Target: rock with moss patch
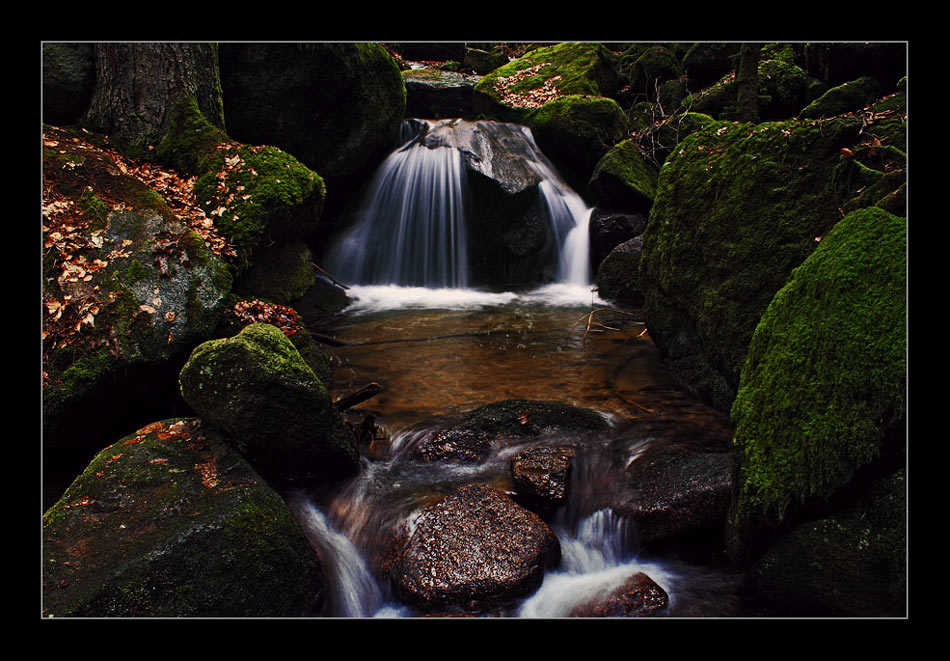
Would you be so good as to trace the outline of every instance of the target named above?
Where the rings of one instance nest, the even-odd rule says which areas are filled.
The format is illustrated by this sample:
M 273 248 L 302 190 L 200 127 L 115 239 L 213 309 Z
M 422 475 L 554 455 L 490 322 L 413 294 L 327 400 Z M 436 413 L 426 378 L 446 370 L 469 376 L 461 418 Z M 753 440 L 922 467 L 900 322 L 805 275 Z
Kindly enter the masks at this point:
M 234 289 L 236 294 L 248 297 L 259 297 L 279 304 L 290 305 L 301 299 L 315 283 L 317 278 L 312 255 L 306 243 L 299 241 L 293 241 L 275 245 L 258 251 L 251 266 L 235 284 Z
M 507 55 L 499 50 L 494 50 L 488 51 L 476 48 L 468 47 L 465 50 L 465 56 L 462 64 L 467 68 L 471 69 L 477 74 L 484 75 L 508 63 L 509 59 Z
M 598 162 L 589 181 L 589 187 L 596 195 L 601 206 L 633 212 L 649 212 L 656 190 L 657 170 L 649 164 L 633 142 L 626 140 L 612 147 Z
M 658 86 L 665 82 L 679 78 L 683 73 L 682 65 L 679 59 L 669 48 L 659 45 L 651 45 L 638 53 L 634 59 L 629 56 L 620 60 L 619 69 L 626 78 L 634 91 L 652 100 L 656 99 Z
M 626 130 L 626 118 L 618 103 L 610 98 L 581 96 L 561 96 L 528 113 L 525 120 L 531 127 L 542 149 L 561 167 L 569 181 L 579 179 L 583 182 L 578 188 L 582 190 L 601 158 L 624 137 Z
M 321 563 L 285 503 L 217 433 L 202 426 L 196 419 L 173 419 L 151 424 L 103 449 L 43 518 L 43 615 L 51 617 L 289 617 L 318 615 L 324 594 Z
M 180 220 L 160 196 L 136 178 L 123 173 L 111 156 L 88 141 L 92 135 L 44 128 L 45 241 L 47 249 L 43 266 L 44 338 L 44 441 L 48 446 L 78 443 L 100 428 L 105 433 L 119 433 L 109 425 L 128 425 L 127 410 L 160 414 L 163 401 L 154 394 L 164 383 L 174 388 L 175 376 L 187 352 L 198 342 L 210 337 L 222 314 L 232 281 L 226 262 L 209 248 L 203 239 Z
M 335 480 L 358 470 L 359 458 L 352 433 L 333 404 L 327 390 L 284 334 L 277 327 L 260 323 L 248 326 L 232 338 L 206 342 L 195 349 L 180 375 L 181 391 L 184 398 L 203 419 L 226 432 L 237 448 L 266 479 L 281 486 Z
M 652 339 L 662 350 L 674 376 L 691 391 L 727 411 L 738 388 L 739 374 L 753 331 L 774 294 L 783 286 L 790 272 L 810 254 L 840 217 L 839 206 L 855 194 L 854 185 L 835 176 L 835 167 L 844 159 L 839 150 L 858 141 L 862 124 L 857 119 L 844 117 L 828 121 L 796 121 L 758 124 L 713 124 L 694 133 L 680 143 L 662 167 L 641 257 L 639 279 L 645 295 L 644 314 Z
M 610 96 L 616 89 L 619 81 L 615 69 L 615 56 L 599 43 L 563 43 L 535 49 L 484 76 L 475 88 L 477 112 L 494 115 L 510 121 L 520 121 L 525 110 L 539 107 L 554 97 L 567 95 Z
M 755 329 L 741 376 L 741 387 L 731 410 L 736 429 L 734 444 L 735 493 L 731 509 L 728 540 L 731 556 L 742 562 L 754 557 L 769 540 L 850 485 L 873 465 L 903 463 L 906 401 L 906 330 L 903 323 L 893 323 L 906 318 L 906 220 L 873 207 L 854 212 L 838 222 L 774 297 Z
M 867 105 L 879 97 L 883 90 L 882 86 L 874 77 L 866 76 L 832 88 L 810 103 L 798 114 L 800 118 L 816 118 L 829 117 L 860 109 Z

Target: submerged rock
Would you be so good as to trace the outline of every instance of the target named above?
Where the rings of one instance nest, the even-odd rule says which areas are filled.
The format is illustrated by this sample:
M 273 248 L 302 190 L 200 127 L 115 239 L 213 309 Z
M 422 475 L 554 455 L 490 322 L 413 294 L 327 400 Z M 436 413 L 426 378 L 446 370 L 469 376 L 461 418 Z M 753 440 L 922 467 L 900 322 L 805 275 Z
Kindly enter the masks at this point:
M 629 577 L 606 597 L 573 609 L 568 616 L 575 617 L 634 617 L 655 616 L 665 614 L 669 604 L 668 594 L 646 574 L 639 572 Z
M 290 617 L 318 615 L 323 597 L 323 577 L 320 561 L 285 503 L 218 434 L 195 419 L 175 419 L 153 423 L 103 449 L 43 518 L 43 615 L 53 617 Z
M 555 567 L 561 557 L 557 536 L 537 515 L 519 506 L 500 492 L 485 485 L 474 484 L 461 487 L 438 503 L 424 509 L 405 526 L 393 548 L 390 574 L 396 595 L 405 602 L 425 610 L 455 605 L 476 609 L 527 595 L 540 585 L 545 570 Z
M 411 451 L 410 457 L 426 461 L 445 460 L 457 463 L 475 463 L 487 458 L 494 444 L 520 440 L 547 433 L 560 432 L 573 432 L 580 433 L 607 430 L 608 424 L 602 416 L 594 411 L 571 406 L 563 403 L 527 400 L 504 400 L 475 409 L 466 413 L 461 421 L 424 437 Z
M 356 471 L 359 458 L 353 435 L 334 406 L 327 390 L 284 334 L 277 328 L 268 324 L 251 324 L 233 338 L 209 341 L 196 348 L 180 374 L 182 396 L 203 419 L 226 432 L 237 448 L 265 478 L 281 485 L 338 478 Z

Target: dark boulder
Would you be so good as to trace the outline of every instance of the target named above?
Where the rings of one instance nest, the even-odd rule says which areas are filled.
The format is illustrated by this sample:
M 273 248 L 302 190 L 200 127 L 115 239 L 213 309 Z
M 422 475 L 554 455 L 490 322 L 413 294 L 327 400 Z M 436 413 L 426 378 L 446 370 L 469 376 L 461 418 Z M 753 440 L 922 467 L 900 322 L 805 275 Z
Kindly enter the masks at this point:
M 627 211 L 649 213 L 656 192 L 657 170 L 650 164 L 634 142 L 626 140 L 612 147 L 599 161 L 593 171 L 588 186 L 596 196 L 601 206 Z
M 847 82 L 829 89 L 801 110 L 798 117 L 817 119 L 825 117 L 830 117 L 861 109 L 873 102 L 881 96 L 884 88 L 876 78 L 869 76 L 866 76 Z
M 321 480 L 333 480 L 357 471 L 359 458 L 353 435 L 334 406 L 327 390 L 282 331 L 269 324 L 257 323 L 246 327 L 235 337 L 206 342 L 195 349 L 180 375 L 182 397 L 204 420 L 224 431 L 239 450 L 265 478 L 281 486 Z
M 643 289 L 639 281 L 639 267 L 643 246 L 643 236 L 637 236 L 615 247 L 599 265 L 595 280 L 599 294 L 603 298 L 614 301 L 623 305 L 638 307 L 642 305 L 644 301 Z
M 323 576 L 320 561 L 286 504 L 216 432 L 194 419 L 171 419 L 149 425 L 103 449 L 61 497 L 43 516 L 43 615 L 51 617 L 291 617 L 319 615 L 323 596 Z
M 721 548 L 731 497 L 732 484 L 729 452 L 693 452 L 681 449 L 666 451 L 649 451 L 640 456 L 628 466 L 627 473 L 630 479 L 630 494 L 628 502 L 619 510 L 627 517 L 636 522 L 639 543 L 646 547 L 688 537 L 713 536 Z
M 612 250 L 621 244 L 641 234 L 646 228 L 648 221 L 648 215 L 641 213 L 628 213 L 603 209 L 596 206 L 592 211 L 589 223 L 590 256 L 591 264 L 595 272 L 602 261 Z
M 394 591 L 401 600 L 424 610 L 454 606 L 478 609 L 497 603 L 513 600 L 531 593 L 540 586 L 545 570 L 556 566 L 560 558 L 560 547 L 556 535 L 537 515 L 521 507 L 500 492 L 485 485 L 475 484 L 461 487 L 439 502 L 424 509 L 401 530 L 394 545 L 390 573 Z

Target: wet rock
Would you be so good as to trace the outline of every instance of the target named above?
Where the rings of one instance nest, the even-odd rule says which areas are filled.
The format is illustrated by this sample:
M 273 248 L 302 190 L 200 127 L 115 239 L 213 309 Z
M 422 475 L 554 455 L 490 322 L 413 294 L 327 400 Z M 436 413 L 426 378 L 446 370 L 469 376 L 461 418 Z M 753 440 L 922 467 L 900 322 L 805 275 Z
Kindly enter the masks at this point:
M 678 449 L 662 452 L 648 452 L 634 460 L 627 469 L 632 490 L 630 500 L 621 510 L 637 522 L 639 543 L 644 546 L 703 533 L 715 534 L 721 544 L 731 497 L 730 455 L 725 452 L 694 452 Z
M 574 452 L 572 448 L 537 447 L 520 453 L 512 459 L 510 467 L 512 478 L 519 498 L 531 510 L 544 514 L 566 501 L 569 490 Z
M 648 221 L 647 215 L 642 213 L 627 213 L 596 208 L 591 213 L 589 228 L 591 266 L 596 269 L 611 251 L 619 245 L 641 234 L 646 228 Z
M 323 577 L 319 560 L 286 504 L 221 437 L 196 419 L 171 419 L 151 424 L 103 449 L 43 517 L 43 612 L 45 616 L 120 617 L 292 617 L 318 614 L 323 600 Z
M 490 404 L 465 413 L 462 420 L 424 437 L 410 452 L 411 457 L 425 461 L 444 460 L 460 463 L 474 463 L 486 459 L 494 444 L 512 440 L 516 441 L 554 431 L 590 432 L 608 429 L 608 425 L 602 416 L 593 411 L 557 402 L 514 399 Z
M 358 468 L 359 458 L 353 435 L 334 406 L 327 390 L 284 334 L 272 325 L 259 323 L 248 326 L 232 338 L 209 341 L 196 348 L 180 375 L 181 391 L 184 398 L 203 419 L 226 432 L 233 440 L 235 446 L 267 479 L 283 485 L 320 480 L 331 480 L 353 472 Z
M 636 617 L 664 615 L 669 605 L 669 598 L 666 592 L 646 574 L 639 572 L 625 580 L 623 584 L 604 599 L 589 603 L 574 609 L 569 615 L 573 617 Z
M 393 549 L 390 575 L 396 595 L 405 602 L 425 610 L 443 608 L 449 605 L 462 605 L 475 608 L 521 597 L 532 592 L 540 585 L 545 570 L 556 566 L 560 559 L 560 547 L 556 535 L 537 515 L 521 507 L 497 490 L 484 485 L 473 484 L 461 487 L 438 503 L 426 508 L 404 526 Z

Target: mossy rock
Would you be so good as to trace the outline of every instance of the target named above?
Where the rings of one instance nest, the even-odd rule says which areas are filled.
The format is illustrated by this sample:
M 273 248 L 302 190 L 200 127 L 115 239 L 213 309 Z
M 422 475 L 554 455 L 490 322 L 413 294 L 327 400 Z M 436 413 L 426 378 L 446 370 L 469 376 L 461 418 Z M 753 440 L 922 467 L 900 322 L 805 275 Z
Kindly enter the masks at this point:
M 464 67 L 473 70 L 476 74 L 485 75 L 509 62 L 509 58 L 505 53 L 498 51 L 487 51 L 471 47 L 465 49 L 465 56 L 462 63 Z
M 794 117 L 806 101 L 808 89 L 808 77 L 802 68 L 781 58 L 768 59 L 768 53 L 764 53 L 759 62 L 758 69 L 758 116 L 765 121 L 781 120 Z M 734 118 L 737 101 L 737 89 L 734 72 L 730 72 L 718 81 L 684 99 L 682 105 L 689 107 L 691 111 L 709 115 L 717 119 L 730 120 Z
M 155 151 L 161 159 L 185 174 L 196 176 L 194 192 L 197 203 L 214 223 L 216 230 L 227 239 L 237 256 L 232 265 L 238 275 L 249 266 L 254 252 L 265 240 L 288 241 L 311 238 L 315 232 L 326 200 L 326 186 L 322 177 L 289 154 L 273 146 L 254 146 L 235 142 L 205 119 L 193 99 L 186 99 L 176 108 L 169 130 Z
M 602 45 L 595 43 L 563 43 L 535 49 L 485 75 L 475 87 L 477 112 L 493 115 L 509 121 L 519 121 L 525 109 L 537 108 L 552 97 L 571 95 L 610 96 L 616 91 L 618 80 L 614 65 L 615 56 Z
M 889 461 L 902 454 L 906 399 L 906 220 L 873 207 L 854 212 L 838 222 L 774 297 L 755 329 L 741 376 L 741 387 L 731 410 L 736 429 L 734 444 L 735 489 L 728 540 L 731 554 L 738 559 L 752 558 L 773 533 L 810 507 L 827 502 L 867 466 L 883 455 Z
M 306 243 L 299 241 L 293 241 L 272 246 L 258 251 L 251 266 L 234 285 L 234 292 L 239 295 L 254 298 L 261 298 L 283 305 L 290 305 L 302 298 L 316 281 L 316 274 L 311 253 Z
M 149 425 L 103 449 L 43 517 L 43 616 L 57 617 L 289 617 L 319 615 L 324 593 L 321 563 L 286 504 L 217 433 L 193 419 L 169 419 Z
M 657 170 L 650 165 L 633 142 L 626 140 L 617 144 L 604 155 L 597 164 L 590 179 L 589 187 L 596 195 L 601 206 L 633 212 L 650 210 L 656 192 Z
M 137 179 L 122 172 L 113 159 L 86 139 L 88 134 L 45 127 L 44 180 L 46 186 L 45 235 L 48 250 L 44 261 L 43 298 L 48 314 L 44 319 L 44 430 L 47 443 L 72 443 L 85 436 L 74 431 L 87 426 L 91 398 L 110 405 L 99 409 L 93 428 L 107 427 L 113 418 L 110 412 L 137 408 L 130 403 L 140 396 L 147 412 L 158 400 L 153 389 L 166 382 L 174 389 L 174 378 L 168 379 L 167 366 L 184 357 L 195 344 L 210 337 L 222 314 L 232 281 L 226 262 L 175 215 L 163 198 Z M 151 393 L 142 393 L 148 383 Z
M 867 494 L 855 505 L 837 513 L 802 524 L 776 544 L 754 564 L 750 573 L 758 590 L 771 602 L 778 613 L 789 616 L 816 617 L 907 617 L 907 487 L 904 469 L 875 481 Z
M 683 73 L 683 67 L 678 57 L 669 49 L 663 46 L 651 46 L 642 51 L 633 62 L 629 62 L 629 57 L 621 60 L 619 67 L 622 74 L 626 77 L 634 92 L 642 94 L 651 99 L 656 99 L 656 87 L 661 83 L 679 78 Z
M 843 158 L 840 148 L 858 141 L 861 124 L 858 119 L 846 117 L 828 121 L 796 121 L 758 124 L 712 124 L 693 133 L 678 144 L 661 169 L 641 259 L 640 280 L 645 295 L 644 314 L 651 336 L 682 384 L 722 410 L 728 410 L 738 388 L 740 370 L 754 329 L 773 296 L 785 283 L 788 274 L 814 250 L 820 238 L 840 219 L 839 207 L 856 193 L 833 173 Z
M 866 76 L 832 88 L 810 103 L 798 113 L 800 118 L 814 118 L 829 117 L 860 109 L 869 104 L 879 97 L 883 90 L 882 86 L 874 77 Z
M 42 48 L 42 101 L 43 119 L 45 123 L 62 126 L 75 124 L 81 119 L 92 98 L 95 82 L 95 70 L 94 45 L 90 43 L 43 43 Z
M 353 473 L 358 469 L 359 458 L 352 433 L 333 404 L 327 390 L 282 331 L 270 324 L 256 323 L 246 327 L 235 337 L 206 342 L 195 349 L 180 374 L 181 392 L 186 402 L 206 421 L 224 431 L 238 449 L 265 478 L 280 486 L 332 481 Z
M 584 96 L 562 96 L 529 113 L 525 118 L 546 155 L 568 170 L 568 178 L 574 177 L 585 182 L 589 180 L 598 162 L 610 149 L 625 137 L 627 127 L 625 115 L 617 102 L 609 98 Z
M 219 46 L 221 79 L 228 132 L 236 139 L 246 143 L 274 145 L 291 154 L 325 178 L 347 177 L 365 172 L 383 156 L 395 138 L 404 115 L 406 94 L 399 68 L 386 50 L 377 43 L 229 43 Z

